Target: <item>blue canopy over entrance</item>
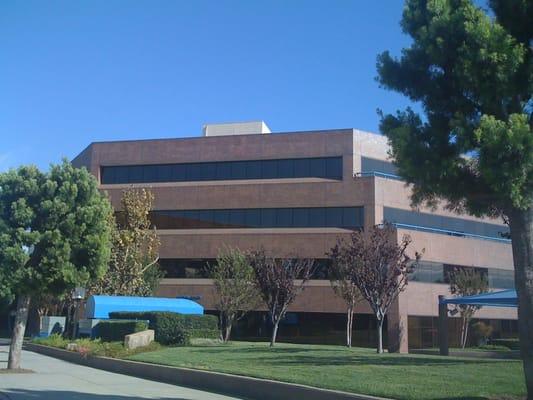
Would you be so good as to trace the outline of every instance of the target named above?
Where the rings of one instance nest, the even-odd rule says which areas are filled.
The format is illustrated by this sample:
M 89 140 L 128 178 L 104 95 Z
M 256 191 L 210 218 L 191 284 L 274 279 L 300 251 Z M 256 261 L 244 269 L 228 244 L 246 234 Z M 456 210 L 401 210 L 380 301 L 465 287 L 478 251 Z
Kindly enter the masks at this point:
M 507 307 L 518 307 L 517 295 L 516 290 L 506 290 L 481 294 L 477 295 L 452 298 L 446 298 L 440 294 L 439 299 L 439 326 L 438 330 L 439 336 L 439 346 L 441 355 L 449 355 L 448 340 L 448 304 L 454 304 L 458 305 L 462 304 L 480 306 Z
M 512 289 L 510 290 L 506 290 L 476 295 L 453 298 L 440 298 L 440 304 L 460 304 L 482 306 L 507 307 L 518 307 L 516 290 Z

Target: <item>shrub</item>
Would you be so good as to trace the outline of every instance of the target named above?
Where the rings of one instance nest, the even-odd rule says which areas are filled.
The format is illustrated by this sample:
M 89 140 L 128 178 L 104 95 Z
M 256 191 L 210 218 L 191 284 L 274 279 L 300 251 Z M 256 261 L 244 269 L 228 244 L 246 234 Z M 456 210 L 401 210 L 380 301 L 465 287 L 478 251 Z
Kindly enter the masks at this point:
M 67 344 L 70 343 L 68 340 L 64 339 L 61 335 L 57 334 L 53 334 L 47 337 L 34 338 L 32 341 L 34 343 L 53 347 L 60 348 L 66 348 Z
M 520 350 L 520 344 L 519 339 L 516 339 L 510 338 L 508 339 L 495 339 L 491 340 L 491 344 L 496 345 L 504 346 L 511 350 Z
M 486 345 L 493 331 L 493 327 L 481 321 L 478 321 L 472 325 L 472 327 L 477 346 L 481 346 Z
M 110 317 L 114 319 L 127 319 L 148 320 L 150 329 L 154 329 L 155 333 L 155 340 L 160 343 L 166 345 L 186 345 L 190 344 L 190 340 L 196 338 L 219 338 L 218 323 L 218 317 L 211 315 L 192 315 L 180 314 L 169 312 L 111 312 Z
M 95 336 L 101 338 L 102 341 L 107 342 L 119 341 L 123 341 L 125 336 L 134 333 L 142 331 L 148 329 L 148 323 L 145 321 L 140 321 L 136 320 L 132 321 L 124 321 L 120 320 L 116 321 L 110 321 L 103 321 L 99 322 L 96 326 L 96 332 Z

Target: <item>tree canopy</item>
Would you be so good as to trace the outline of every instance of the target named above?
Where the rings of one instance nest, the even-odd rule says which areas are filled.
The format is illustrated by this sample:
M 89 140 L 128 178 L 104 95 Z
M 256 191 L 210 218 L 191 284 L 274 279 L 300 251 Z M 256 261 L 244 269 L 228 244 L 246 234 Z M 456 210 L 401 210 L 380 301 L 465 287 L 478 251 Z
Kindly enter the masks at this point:
M 406 0 L 401 24 L 403 31 L 412 38 L 411 46 L 403 49 L 400 57 L 392 57 L 389 52 L 382 53 L 377 60 L 378 80 L 382 87 L 401 93 L 420 106 L 423 116 L 409 108 L 394 114 L 381 114 L 380 130 L 389 138 L 392 156 L 400 174 L 413 188 L 412 203 L 436 205 L 442 198 L 449 209 L 478 216 L 502 216 L 510 227 L 517 293 L 521 350 L 529 396 L 533 396 L 533 240 L 533 2 L 529 0 L 487 0 L 490 10 L 486 11 L 469 0 Z
M 121 210 L 117 213 L 117 217 L 111 219 L 112 231 L 111 239 L 112 245 L 108 272 L 91 286 L 90 291 L 96 293 L 114 295 L 151 296 L 157 288 L 159 280 L 163 275 L 158 265 L 160 241 L 149 217 L 154 201 L 154 196 L 151 190 L 130 188 L 122 192 L 121 203 Z
M 511 207 L 524 208 L 530 206 L 533 192 L 533 136 L 532 132 L 533 54 L 531 43 L 533 36 L 533 7 L 530 1 L 518 0 L 489 1 L 494 18 L 468 0 L 409 0 L 405 5 L 401 27 L 414 40 L 409 48 L 403 49 L 400 58 L 394 58 L 386 51 L 378 57 L 378 80 L 383 87 L 402 93 L 423 108 L 424 118 L 410 109 L 382 116 L 381 131 L 388 136 L 392 145 L 392 152 L 401 176 L 414 185 L 413 200 L 417 203 L 425 201 L 432 203 L 441 198 L 447 199 L 451 208 L 479 215 L 499 215 Z
M 110 220 L 112 209 L 108 199 L 98 191 L 96 179 L 85 169 L 77 169 L 65 160 L 61 165 L 51 166 L 50 171 L 45 174 L 33 166 L 26 166 L 0 174 L 0 297 L 18 301 L 7 368 L 20 369 L 20 355 L 31 298 L 49 295 L 61 296 L 79 285 L 85 285 L 90 279 L 96 279 L 105 273 L 110 254 Z
M 48 293 L 56 294 L 65 292 L 96 277 L 102 276 L 106 270 L 110 252 L 109 240 L 110 236 L 109 217 L 113 211 L 109 202 L 98 190 L 95 178 L 84 169 L 76 169 L 66 161 L 59 165 L 52 166 L 48 173 L 40 172 L 35 166 L 26 166 L 0 174 L 0 296 L 13 298 L 19 294 Z

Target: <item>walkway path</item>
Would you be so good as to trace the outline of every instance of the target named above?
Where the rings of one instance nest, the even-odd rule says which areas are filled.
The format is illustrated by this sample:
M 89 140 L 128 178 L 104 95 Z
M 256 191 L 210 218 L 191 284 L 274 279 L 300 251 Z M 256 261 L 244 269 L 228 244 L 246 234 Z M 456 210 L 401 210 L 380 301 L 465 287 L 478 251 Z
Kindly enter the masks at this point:
M 0 400 L 116 400 L 139 399 L 178 400 L 236 400 L 237 398 L 220 395 L 182 387 L 132 377 L 99 370 L 70 363 L 28 351 L 23 351 L 22 358 L 22 367 L 35 371 L 30 373 L 7 374 L 0 372 Z M 6 368 L 8 355 L 8 347 L 5 341 L 0 346 L 0 368 Z

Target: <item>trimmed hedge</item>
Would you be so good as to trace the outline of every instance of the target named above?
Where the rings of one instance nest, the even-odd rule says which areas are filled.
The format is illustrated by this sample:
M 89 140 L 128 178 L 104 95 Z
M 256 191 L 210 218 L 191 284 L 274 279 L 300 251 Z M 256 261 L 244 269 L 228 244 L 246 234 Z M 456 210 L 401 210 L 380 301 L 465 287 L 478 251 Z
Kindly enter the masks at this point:
M 125 336 L 134 333 L 143 331 L 148 329 L 148 323 L 145 321 L 134 320 L 132 321 L 124 321 L 120 320 L 114 321 L 111 320 L 107 321 L 103 321 L 99 322 L 96 326 L 96 332 L 95 336 L 106 342 L 119 341 L 123 341 Z
M 155 330 L 155 340 L 160 343 L 166 345 L 186 345 L 190 344 L 190 339 L 199 338 L 215 339 L 219 337 L 218 324 L 218 318 L 213 315 L 192 315 L 180 314 L 169 312 L 110 312 L 110 318 L 117 319 L 126 319 L 149 320 L 149 328 Z

